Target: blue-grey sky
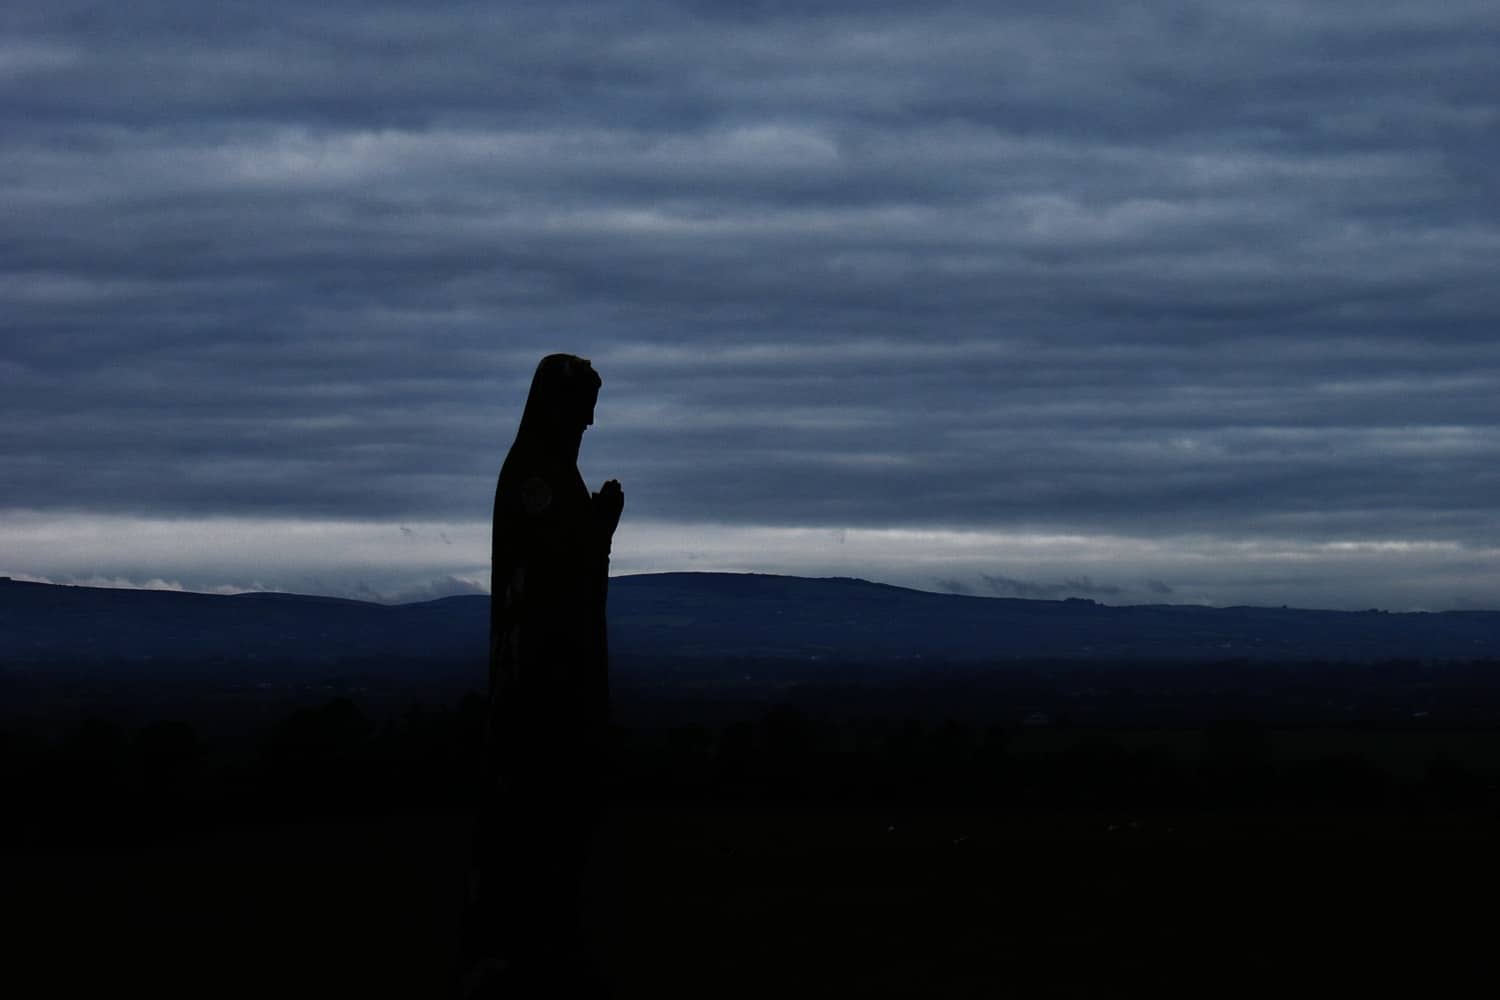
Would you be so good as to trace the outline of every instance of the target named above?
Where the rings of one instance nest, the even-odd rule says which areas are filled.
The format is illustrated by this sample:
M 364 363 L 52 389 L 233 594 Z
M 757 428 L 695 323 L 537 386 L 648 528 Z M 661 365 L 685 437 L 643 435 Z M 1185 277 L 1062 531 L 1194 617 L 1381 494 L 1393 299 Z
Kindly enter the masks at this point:
M 605 382 L 580 464 L 591 483 L 617 476 L 628 496 L 614 570 L 715 569 L 842 575 L 987 595 L 1392 608 L 1500 607 L 1500 408 L 1500 9 L 1492 0 L 882 4 L 701 3 L 51 2 L 0 12 L 0 573 L 35 579 L 228 590 L 259 587 L 401 600 L 485 585 L 490 495 L 537 358 L 558 349 L 591 357 Z

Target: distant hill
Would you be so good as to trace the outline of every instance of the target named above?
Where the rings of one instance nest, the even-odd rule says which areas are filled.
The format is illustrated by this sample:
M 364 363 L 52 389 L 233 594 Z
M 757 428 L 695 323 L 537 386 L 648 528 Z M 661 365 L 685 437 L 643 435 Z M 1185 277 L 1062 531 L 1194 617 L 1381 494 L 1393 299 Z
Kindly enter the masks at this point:
M 1297 660 L 1470 659 L 1500 657 L 1500 612 L 1383 613 L 1249 607 L 1215 608 L 1176 605 L 1108 606 L 1081 599 L 1055 601 L 975 597 L 931 593 L 847 578 L 814 579 L 754 574 L 668 573 L 613 578 L 610 591 L 611 649 L 623 663 L 668 658 L 736 657 L 813 661 L 975 660 L 1029 658 L 1081 660 Z M 483 660 L 488 598 L 463 596 L 398 606 L 289 594 L 216 595 L 46 585 L 3 580 L 0 584 L 0 664 L 82 661 L 334 663 L 367 659 Z

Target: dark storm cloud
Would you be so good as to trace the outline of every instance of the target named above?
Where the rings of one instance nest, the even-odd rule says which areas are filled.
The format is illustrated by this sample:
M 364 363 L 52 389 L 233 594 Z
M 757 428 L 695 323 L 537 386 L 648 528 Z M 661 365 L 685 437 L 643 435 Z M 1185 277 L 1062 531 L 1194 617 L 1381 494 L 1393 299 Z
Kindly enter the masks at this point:
M 606 382 L 584 469 L 623 479 L 636 517 L 731 524 L 940 527 L 1495 542 L 1500 208 L 1492 166 L 1500 149 L 1500 19 L 1492 3 L 1215 3 L 943 5 L 639 4 L 47 4 L 7 12 L 0 50 L 0 187 L 8 236 L 0 256 L 1 360 L 0 507 L 157 514 L 482 519 L 536 357 L 559 348 L 593 356 Z

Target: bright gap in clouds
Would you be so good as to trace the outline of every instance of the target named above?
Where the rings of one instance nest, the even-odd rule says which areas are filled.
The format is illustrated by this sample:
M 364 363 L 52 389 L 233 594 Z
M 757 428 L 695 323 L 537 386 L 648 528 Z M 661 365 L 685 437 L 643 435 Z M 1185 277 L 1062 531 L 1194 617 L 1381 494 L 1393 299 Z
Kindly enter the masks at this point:
M 1207 535 L 1141 536 L 922 529 L 837 529 L 630 521 L 628 515 L 615 542 L 612 569 L 616 575 L 686 570 L 856 577 L 926 590 L 985 596 L 1054 599 L 1083 596 L 1108 604 L 1253 604 L 1352 609 L 1433 610 L 1500 606 L 1500 547 L 1472 547 L 1449 541 L 1233 539 Z M 488 591 L 489 523 L 477 521 L 393 522 L 231 518 L 178 519 L 12 512 L 0 526 L 0 572 L 21 580 L 223 593 L 268 590 L 401 602 Z

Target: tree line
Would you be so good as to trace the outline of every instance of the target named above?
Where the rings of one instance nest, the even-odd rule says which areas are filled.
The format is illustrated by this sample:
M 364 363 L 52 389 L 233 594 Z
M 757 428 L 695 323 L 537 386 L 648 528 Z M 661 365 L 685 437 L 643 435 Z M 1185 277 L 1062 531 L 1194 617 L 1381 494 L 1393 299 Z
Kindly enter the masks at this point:
M 609 789 L 618 802 L 959 806 L 964 808 L 1070 810 L 1351 809 L 1408 817 L 1454 810 L 1487 820 L 1500 818 L 1500 734 L 1479 733 L 1480 752 L 1461 757 L 1410 739 L 1400 730 L 1342 743 L 1338 731 L 1316 752 L 1283 753 L 1286 734 L 1251 719 L 1228 717 L 1194 729 L 1165 732 L 1069 725 L 1066 719 L 984 722 L 890 714 L 844 715 L 814 706 L 775 701 L 714 722 L 627 719 L 612 726 Z M 262 730 L 249 746 L 227 751 L 187 719 L 164 719 L 133 727 L 99 716 L 86 717 L 50 738 L 16 725 L 0 730 L 0 783 L 10 821 L 0 837 L 37 845 L 147 842 L 189 835 L 219 826 L 333 816 L 352 816 L 468 809 L 478 780 L 484 735 L 484 699 L 472 692 L 449 705 L 415 705 L 378 719 L 348 696 L 293 710 Z

